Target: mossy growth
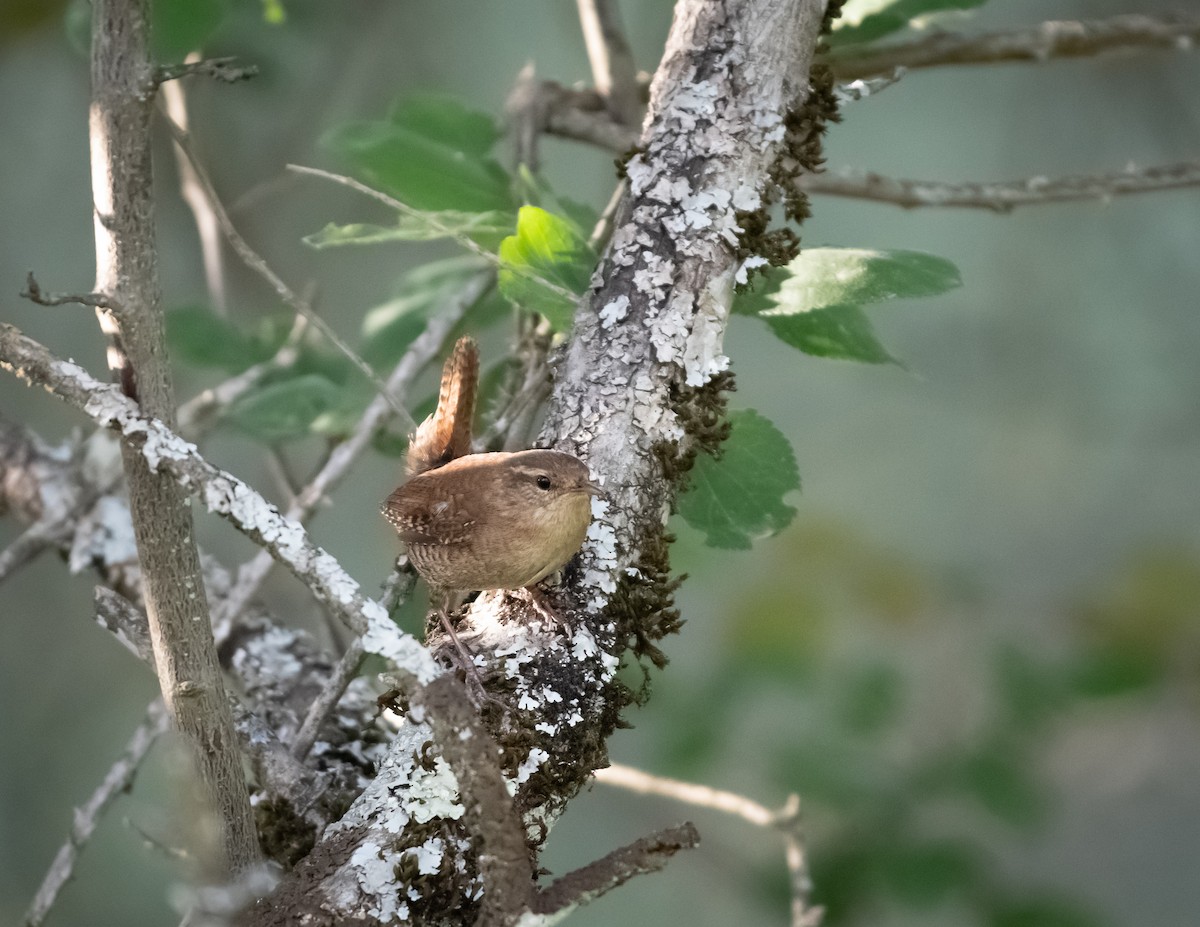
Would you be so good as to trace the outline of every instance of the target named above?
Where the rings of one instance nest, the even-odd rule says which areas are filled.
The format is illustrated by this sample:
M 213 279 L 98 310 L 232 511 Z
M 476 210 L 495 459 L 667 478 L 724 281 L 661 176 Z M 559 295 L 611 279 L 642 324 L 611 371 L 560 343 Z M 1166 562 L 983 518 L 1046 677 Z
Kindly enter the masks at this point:
M 296 814 L 290 803 L 281 797 L 273 797 L 258 802 L 253 809 L 261 848 L 267 857 L 290 869 L 310 852 L 315 844 L 316 836 L 316 827 Z

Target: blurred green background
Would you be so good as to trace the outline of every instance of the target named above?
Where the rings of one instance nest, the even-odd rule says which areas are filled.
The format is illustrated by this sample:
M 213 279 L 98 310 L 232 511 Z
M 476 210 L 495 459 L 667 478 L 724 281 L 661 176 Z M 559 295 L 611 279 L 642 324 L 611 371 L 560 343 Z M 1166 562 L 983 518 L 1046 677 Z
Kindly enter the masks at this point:
M 895 303 L 870 311 L 885 344 L 910 370 L 803 358 L 751 318 L 735 318 L 727 339 L 739 385 L 733 405 L 761 410 L 792 438 L 805 485 L 793 526 L 749 552 L 713 551 L 681 523 L 673 563 L 691 576 L 678 595 L 687 626 L 666 645 L 672 664 L 653 678 L 653 698 L 612 741 L 613 759 L 779 804 L 794 790 L 803 797 L 814 879 L 830 925 L 1193 925 L 1200 902 L 1200 700 L 1200 363 L 1200 191 L 1183 190 L 1100 202 L 1029 207 L 1003 217 L 980 211 L 915 211 L 821 197 L 802 233 L 806 244 L 927 250 L 957 264 L 965 286 L 936 300 Z M 339 122 L 378 118 L 398 95 L 435 89 L 497 115 L 520 67 L 532 59 L 540 75 L 567 83 L 589 80 L 573 4 L 526 0 L 440 3 L 358 0 L 353 3 L 286 3 L 284 23 L 265 22 L 270 5 L 236 1 L 206 50 L 259 64 L 258 79 L 230 87 L 195 79 L 186 84 L 196 142 L 244 235 L 296 289 L 314 282 L 321 313 L 350 338 L 406 268 L 451 251 L 433 244 L 312 253 L 299 240 L 325 224 L 375 215 L 349 192 L 283 175 L 286 162 L 335 167 L 316 139 Z M 914 73 L 879 97 L 848 107 L 827 138 L 828 163 L 906 177 L 962 181 L 1089 173 L 1194 159 L 1200 147 L 1200 55 L 1181 51 Z M 0 637 L 0 922 L 17 923 L 71 821 L 138 722 L 156 687 L 148 674 L 90 622 L 92 580 L 45 556 L 4 585 Z M 104 343 L 86 311 L 35 308 L 16 297 L 30 269 L 48 290 L 89 290 L 93 269 L 87 141 L 87 65 L 65 38 L 60 8 L 0 3 L 0 317 L 100 373 Z M 577 800 L 552 834 L 544 864 L 559 874 L 667 823 L 695 819 L 704 844 L 582 911 L 572 923 L 786 924 L 787 896 L 781 848 L 774 836 L 721 816 L 597 786 Z M 110 812 L 50 924 L 170 924 L 168 864 L 129 825 L 170 842 L 169 778 L 159 750 L 130 795 Z M 372 458 L 312 525 L 315 534 L 369 590 L 384 576 L 396 546 L 376 507 L 396 479 L 395 461 Z M 179 199 L 172 152 L 160 137 L 157 152 L 162 275 L 168 306 L 206 300 L 192 218 Z M 610 154 L 547 139 L 546 171 L 555 188 L 600 208 L 614 183 Z M 1139 3 L 993 0 L 963 27 L 979 30 L 1128 12 Z M 56 440 L 83 423 L 76 414 L 2 377 L 0 409 Z M 653 70 L 670 20 L 671 3 L 646 0 L 622 6 L 639 66 Z M 274 485 L 257 448 L 234 433 L 218 433 L 205 453 L 263 488 Z M 230 259 L 232 312 L 245 319 L 276 309 L 271 293 Z M 225 525 L 200 516 L 199 540 L 233 566 L 252 549 Z M 311 604 L 293 581 L 277 577 L 266 591 L 277 612 L 312 620 Z M 181 398 L 212 382 L 206 374 L 179 370 Z M 21 526 L 2 520 L 0 544 L 10 543 Z

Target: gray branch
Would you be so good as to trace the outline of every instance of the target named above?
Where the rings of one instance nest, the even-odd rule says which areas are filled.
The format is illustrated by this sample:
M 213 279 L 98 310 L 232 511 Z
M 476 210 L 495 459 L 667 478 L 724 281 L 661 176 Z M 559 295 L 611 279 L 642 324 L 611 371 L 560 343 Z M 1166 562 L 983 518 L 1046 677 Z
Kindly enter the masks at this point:
M 89 841 L 103 813 L 116 798 L 129 790 L 142 762 L 157 739 L 167 728 L 167 718 L 162 702 L 155 700 L 148 709 L 146 718 L 135 730 L 122 754 L 108 771 L 100 785 L 84 805 L 76 809 L 68 838 L 58 852 L 25 916 L 24 927 L 37 927 L 45 918 L 54 904 L 61 889 L 73 875 L 74 867 L 80 851 Z
M 154 99 L 154 73 L 148 47 L 148 4 L 143 0 L 94 0 L 92 11 L 91 73 L 92 87 L 90 130 L 97 263 L 96 293 L 105 294 L 116 308 L 97 309 L 101 327 L 111 339 L 110 363 L 126 395 L 137 399 L 149 415 L 171 427 L 175 413 L 157 272 L 150 128 Z M 211 878 L 252 868 L 261 855 L 212 633 L 190 511 L 181 488 L 165 474 L 157 473 L 145 456 L 124 445 L 122 450 L 142 582 L 161 693 L 172 722 L 187 744 L 221 836 L 212 859 L 203 859 Z
M 1150 193 L 1165 190 L 1200 186 L 1200 162 L 1186 162 L 1178 164 L 1140 168 L 1131 166 L 1122 171 L 1105 174 L 1058 177 L 1036 177 L 1006 182 L 952 183 L 894 178 L 874 173 L 835 172 L 805 176 L 799 185 L 807 192 L 862 199 L 910 208 L 924 207 L 973 208 L 1005 213 L 1019 206 L 1040 205 L 1056 202 L 1090 200 L 1107 201 L 1118 196 Z
M 1066 21 L 1048 21 L 1030 28 L 974 36 L 940 33 L 915 41 L 880 45 L 861 50 L 851 48 L 831 54 L 827 60 L 839 79 L 852 79 L 888 73 L 898 66 L 913 69 L 952 65 L 1016 62 L 1042 62 L 1055 58 L 1087 57 L 1105 53 L 1160 49 L 1190 51 L 1200 39 L 1200 17 L 1180 13 L 1155 15 L 1127 14 L 1100 20 Z

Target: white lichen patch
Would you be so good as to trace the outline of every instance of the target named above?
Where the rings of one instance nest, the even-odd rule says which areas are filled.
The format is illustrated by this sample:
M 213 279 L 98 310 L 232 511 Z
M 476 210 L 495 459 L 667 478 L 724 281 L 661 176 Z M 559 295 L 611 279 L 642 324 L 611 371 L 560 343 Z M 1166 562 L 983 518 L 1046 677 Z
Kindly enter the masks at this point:
M 362 639 L 364 650 L 384 657 L 398 667 L 414 674 L 421 684 L 431 682 L 441 671 L 428 652 L 412 635 L 405 633 L 392 621 L 383 607 L 374 601 L 367 601 L 361 611 L 367 621 L 367 630 Z
M 601 309 L 599 314 L 601 325 L 604 329 L 609 329 L 628 314 L 629 300 L 627 296 L 622 295 L 608 303 Z
M 534 747 L 518 768 L 515 778 L 515 784 L 520 785 L 527 781 L 539 767 L 547 761 L 550 757 L 548 753 L 540 748 Z
M 423 875 L 431 875 L 439 872 L 445 857 L 445 843 L 442 838 L 435 836 L 428 839 L 418 847 L 410 851 L 415 856 L 418 866 L 418 872 Z
M 402 917 L 407 917 L 407 907 L 397 898 L 395 872 L 403 854 L 368 840 L 359 845 L 352 854 L 347 864 L 357 883 L 360 897 L 349 894 L 350 886 L 337 894 L 335 904 L 343 908 L 356 907 L 361 914 L 386 922 Z
M 109 567 L 137 563 L 137 548 L 127 501 L 109 494 L 100 497 L 92 508 L 76 527 L 72 546 L 68 559 L 69 571 L 76 573 L 96 563 Z

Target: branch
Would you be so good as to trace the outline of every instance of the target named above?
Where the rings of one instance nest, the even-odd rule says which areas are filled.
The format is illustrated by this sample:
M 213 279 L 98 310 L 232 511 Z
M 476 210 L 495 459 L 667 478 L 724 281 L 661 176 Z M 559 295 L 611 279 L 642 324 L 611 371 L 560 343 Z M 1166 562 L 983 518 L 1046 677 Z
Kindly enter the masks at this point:
M 161 85 L 187 76 L 198 75 L 205 76 L 226 83 L 233 83 L 250 79 L 259 73 L 257 66 L 251 65 L 239 67 L 235 66 L 236 57 L 222 57 L 190 61 L 178 64 L 160 66 L 155 73 L 155 81 Z
M 0 364 L 32 385 L 40 385 L 90 416 L 100 426 L 121 432 L 126 444 L 142 456 L 153 470 L 170 476 L 179 486 L 201 499 L 210 510 L 224 517 L 255 542 L 263 546 L 309 588 L 315 598 L 358 634 L 365 635 L 365 648 L 395 661 L 399 669 L 425 682 L 441 672 L 428 653 L 411 635 L 402 634 L 379 605 L 365 597 L 357 584 L 327 552 L 313 544 L 301 525 L 289 520 L 241 480 L 209 464 L 194 447 L 175 435 L 160 421 L 144 416 L 136 403 L 121 395 L 114 386 L 100 383 L 75 364 L 61 360 L 11 326 L 0 323 Z
M 67 304 L 76 304 L 99 309 L 105 309 L 120 311 L 120 306 L 107 294 L 98 292 L 79 294 L 67 294 L 45 293 L 41 288 L 32 271 L 27 273 L 26 288 L 20 292 L 20 296 L 38 305 L 49 307 Z
M 693 824 L 685 824 L 665 829 L 610 853 L 600 860 L 562 877 L 540 892 L 536 900 L 536 911 L 543 914 L 564 914 L 589 902 L 624 883 L 636 875 L 652 873 L 662 869 L 673 855 L 683 849 L 693 848 L 699 844 L 700 836 Z
M 742 795 L 710 787 L 654 775 L 622 764 L 613 764 L 607 768 L 596 770 L 596 782 L 643 794 L 657 795 L 699 807 L 712 809 L 736 816 L 756 826 L 781 831 L 785 841 L 785 854 L 792 890 L 792 927 L 817 927 L 823 917 L 823 909 L 810 904 L 812 884 L 807 865 L 800 815 L 799 796 L 791 795 L 782 809 L 774 811 Z
M 737 212 L 761 205 L 769 169 L 783 153 L 784 115 L 808 96 L 808 74 L 825 5 L 824 0 L 682 0 L 654 87 L 642 154 L 629 162 L 630 196 L 614 218 L 615 232 L 596 276 L 598 289 L 581 302 L 572 340 L 557 367 L 558 381 L 542 436 L 544 443 L 578 451 L 602 477 L 613 498 L 558 590 L 547 590 L 557 608 L 574 620 L 567 637 L 532 617 L 529 605 L 504 594 L 479 596 L 459 622 L 460 634 L 472 649 L 487 691 L 510 706 L 508 712 L 487 711 L 488 728 L 502 750 L 503 770 L 530 843 L 537 848 L 564 807 L 605 760 L 605 743 L 625 702 L 615 674 L 635 623 L 662 621 L 669 602 L 661 524 L 674 490 L 663 463 L 696 439 L 686 429 L 687 400 L 725 368 L 720 346 L 737 268 Z M 259 927 L 305 922 L 325 926 L 354 917 L 380 922 L 467 922 L 474 917 L 486 875 L 450 765 L 427 746 L 436 739 L 429 725 L 410 717 L 395 738 L 375 780 L 251 919 Z
M 838 79 L 851 79 L 887 73 L 898 66 L 912 69 L 950 65 L 1010 62 L 1042 62 L 1052 58 L 1089 56 L 1116 51 L 1135 51 L 1145 49 L 1172 49 L 1190 51 L 1200 38 L 1200 17 L 1178 13 L 1157 15 L 1127 14 L 1099 20 L 1069 21 L 1048 21 L 1032 28 L 974 36 L 936 34 L 916 41 L 832 52 L 827 59 Z
M 97 311 L 101 327 L 110 338 L 109 365 L 120 379 L 125 396 L 132 397 L 166 430 L 174 423 L 175 403 L 168 365 L 156 252 L 150 126 L 154 96 L 149 78 L 154 73 L 149 51 L 148 3 L 143 0 L 94 0 L 92 7 L 90 139 L 97 267 L 95 289 L 113 303 Z M 188 746 L 208 805 L 219 831 L 219 859 L 203 859 L 212 882 L 253 868 L 260 859 L 258 841 L 212 634 L 190 510 L 176 482 L 156 472 L 146 457 L 123 445 L 122 452 L 157 673 L 166 710 Z
M 636 66 L 622 26 L 616 0 L 577 0 L 578 13 L 596 90 L 605 99 L 608 110 L 619 123 L 630 126 L 638 124 L 642 109 Z
M 80 851 L 86 846 L 97 826 L 102 815 L 116 798 L 130 789 L 142 762 L 157 738 L 167 730 L 167 716 L 162 702 L 156 700 L 148 709 L 146 718 L 133 733 L 123 753 L 108 771 L 100 785 L 84 805 L 75 809 L 71 830 L 65 843 L 61 846 L 26 913 L 23 923 L 26 927 L 38 927 L 49 913 L 63 887 L 71 879 Z
M 250 710 L 235 708 L 234 725 L 267 802 L 279 796 L 319 834 L 368 783 L 389 735 L 376 721 L 375 695 L 364 680 L 356 680 L 322 731 L 322 749 L 310 760 L 315 773 L 293 762 L 279 740 L 290 741 L 332 665 L 306 632 L 282 626 L 257 609 L 251 609 L 217 642 L 223 667 L 232 675 Z M 48 539 L 73 572 L 93 569 L 104 584 L 96 590 L 96 618 L 153 670 L 153 660 L 146 615 L 131 603 L 143 600 L 127 502 L 110 489 L 121 477 L 119 441 L 99 428 L 86 441 L 47 445 L 22 427 L 9 424 L 0 415 L 0 507 L 31 526 L 53 524 Z M 212 558 L 202 556 L 206 590 L 218 609 L 233 584 L 228 571 Z M 327 789 L 330 800 L 312 798 Z M 272 846 L 273 856 L 292 862 L 296 857 L 281 857 Z
M 907 208 L 928 207 L 984 208 L 1004 214 L 1019 206 L 1094 199 L 1106 201 L 1116 196 L 1154 192 L 1200 185 L 1200 161 L 1196 161 L 1103 174 L 1055 178 L 1037 177 L 1021 181 L 959 184 L 891 178 L 873 173 L 827 173 L 804 176 L 800 185 L 807 192 L 863 199 L 893 204 Z

